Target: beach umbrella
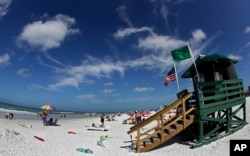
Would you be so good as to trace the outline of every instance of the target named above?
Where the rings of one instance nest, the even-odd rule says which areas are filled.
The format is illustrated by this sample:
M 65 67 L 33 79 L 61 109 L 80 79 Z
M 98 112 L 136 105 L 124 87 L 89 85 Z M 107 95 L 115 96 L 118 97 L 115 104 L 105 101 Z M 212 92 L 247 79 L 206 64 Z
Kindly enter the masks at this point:
M 50 105 L 44 105 L 41 107 L 43 110 L 54 111 L 56 110 L 55 107 L 54 107 Z

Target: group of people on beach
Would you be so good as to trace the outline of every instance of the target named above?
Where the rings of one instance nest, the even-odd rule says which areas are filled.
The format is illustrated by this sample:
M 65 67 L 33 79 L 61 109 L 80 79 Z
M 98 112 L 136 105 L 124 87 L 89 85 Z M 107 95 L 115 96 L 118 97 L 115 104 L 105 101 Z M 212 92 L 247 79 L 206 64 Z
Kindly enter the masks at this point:
M 116 115 L 119 116 L 122 114 L 118 113 L 111 116 L 109 115 L 106 116 L 106 121 L 115 121 L 115 117 Z M 102 127 L 106 126 L 104 124 L 105 119 L 105 115 L 103 113 L 100 117 L 101 127 Z
M 129 112 L 129 114 L 128 112 L 129 118 L 123 121 L 123 124 L 137 124 L 141 122 L 141 121 L 145 119 L 143 119 L 143 114 L 140 112 L 136 110 L 132 113 L 133 112 Z
M 48 114 L 44 111 L 41 113 L 39 114 L 41 115 L 39 115 L 42 120 L 44 126 L 53 125 L 54 125 L 53 118 L 50 118 L 48 121 L 47 118 Z
M 116 114 L 112 115 L 113 116 L 107 115 L 105 117 L 105 114 L 101 114 L 100 117 L 100 119 L 101 125 L 98 124 L 98 125 L 94 123 L 93 122 L 91 126 L 93 127 L 97 127 L 100 128 L 98 127 L 105 128 L 105 123 L 104 125 L 105 120 L 108 121 L 115 121 L 115 118 Z M 116 115 L 119 116 L 120 116 L 120 114 L 120 113 Z M 88 127 L 88 125 L 85 126 Z
M 11 111 L 10 113 L 6 113 L 5 116 L 6 119 L 13 119 L 14 115 Z

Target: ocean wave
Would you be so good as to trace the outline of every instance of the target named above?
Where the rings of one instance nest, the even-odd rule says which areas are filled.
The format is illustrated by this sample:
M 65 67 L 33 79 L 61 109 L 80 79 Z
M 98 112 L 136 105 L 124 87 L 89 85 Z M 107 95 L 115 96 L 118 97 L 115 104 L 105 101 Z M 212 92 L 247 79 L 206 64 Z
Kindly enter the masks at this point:
M 26 111 L 13 110 L 9 109 L 0 108 L 0 112 L 5 113 L 10 113 L 11 112 L 15 114 L 20 114 L 33 115 L 37 115 L 37 113 Z

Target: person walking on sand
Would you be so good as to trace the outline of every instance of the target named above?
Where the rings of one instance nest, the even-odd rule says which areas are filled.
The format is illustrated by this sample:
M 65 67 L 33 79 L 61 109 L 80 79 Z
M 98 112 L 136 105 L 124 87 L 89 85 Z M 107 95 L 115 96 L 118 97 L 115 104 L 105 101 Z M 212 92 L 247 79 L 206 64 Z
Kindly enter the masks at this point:
M 104 122 L 105 118 L 103 113 L 101 116 L 101 121 L 100 119 L 101 123 L 101 127 L 104 127 Z

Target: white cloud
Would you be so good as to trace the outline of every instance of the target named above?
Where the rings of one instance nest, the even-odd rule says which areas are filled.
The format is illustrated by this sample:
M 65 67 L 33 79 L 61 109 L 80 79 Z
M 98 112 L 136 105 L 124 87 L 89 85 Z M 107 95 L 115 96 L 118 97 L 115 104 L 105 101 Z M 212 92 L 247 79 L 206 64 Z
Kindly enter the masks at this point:
M 246 34 L 250 33 L 250 26 L 249 26 L 245 28 L 245 33 L 248 33 Z
M 134 91 L 137 92 L 146 92 L 155 90 L 155 88 L 141 87 L 138 87 L 134 88 Z
M 114 89 L 103 89 L 105 90 L 100 91 L 107 94 L 111 93 L 115 91 Z
M 198 43 L 202 41 L 202 40 L 206 38 L 206 34 L 200 29 L 196 29 L 195 31 L 192 31 L 192 36 L 194 41 Z
M 119 7 L 115 10 L 118 12 L 119 17 L 123 20 L 131 27 L 133 27 L 133 26 L 126 13 L 126 11 L 127 7 L 124 5 L 123 5 Z
M 153 33 L 152 28 L 148 27 L 142 27 L 140 28 L 131 28 L 119 29 L 114 35 L 115 38 L 119 38 L 120 39 L 128 36 L 135 33 L 144 32 L 146 31 L 147 32 Z
M 145 38 L 140 38 L 138 42 L 138 48 L 140 48 L 144 50 L 163 51 L 170 51 L 181 46 L 185 44 L 186 42 L 183 41 L 169 36 L 155 35 L 151 35 Z
M 70 86 L 78 88 L 79 86 L 79 80 L 77 78 L 73 77 L 66 77 L 61 79 L 59 79 L 61 80 L 57 82 L 57 83 L 49 85 L 49 88 L 52 90 L 58 90 L 58 88 L 68 86 Z
M 142 57 L 132 60 L 126 60 L 128 61 L 124 62 L 124 66 L 127 66 L 125 67 L 133 69 L 136 68 L 142 68 L 146 69 L 150 71 L 155 70 L 159 72 L 159 74 L 163 74 L 161 73 L 165 72 L 166 67 L 170 65 L 173 65 L 172 57 L 170 56 L 157 55 L 149 54 L 151 55 L 146 55 Z
M 124 67 L 118 63 L 112 62 L 112 61 L 107 59 L 106 61 L 104 58 L 104 60 L 92 57 L 93 56 L 87 56 L 87 58 L 85 61 L 84 60 L 80 66 L 74 66 L 67 69 L 68 70 L 66 71 L 72 75 L 85 75 L 92 76 L 97 78 L 104 77 L 108 78 L 110 74 L 114 72 L 119 72 L 123 77 L 124 71 Z
M 19 75 L 24 78 L 30 77 L 32 75 L 29 70 L 30 69 L 24 68 L 22 68 L 18 70 L 17 73 Z
M 166 23 L 168 26 L 168 21 L 167 17 L 169 13 L 168 9 L 166 5 L 166 3 L 165 5 L 162 1 L 161 4 L 160 12 Z
M 105 85 L 103 86 L 110 86 L 114 85 L 113 82 L 108 82 L 103 84 Z
M 241 60 L 243 58 L 241 56 L 237 55 L 230 54 L 228 57 L 234 59 Z
M 31 48 L 37 48 L 41 50 L 42 51 L 46 51 L 52 48 L 56 48 L 61 46 L 61 44 L 65 38 L 69 35 L 77 34 L 80 33 L 79 29 L 75 29 L 71 27 L 76 24 L 75 23 L 75 19 L 66 15 L 59 14 L 57 15 L 51 19 L 44 22 L 45 21 L 36 21 L 32 23 L 26 25 L 19 36 L 17 41 L 19 46 L 21 47 L 25 47 L 27 46 Z
M 157 71 L 160 75 L 166 72 L 167 67 L 172 66 L 173 62 L 170 52 L 175 49 L 186 44 L 186 41 L 173 37 L 165 35 L 158 35 L 154 33 L 151 28 L 147 27 L 143 27 L 141 28 L 132 28 L 124 29 L 123 28 L 124 32 L 117 36 L 123 37 L 128 36 L 133 33 L 144 31 L 152 31 L 149 35 L 144 38 L 139 38 L 138 41 L 137 48 L 141 50 L 146 50 L 150 52 L 158 51 L 155 53 L 145 53 L 140 57 L 135 59 L 122 61 L 122 60 L 115 61 L 110 58 L 104 58 L 100 59 L 87 55 L 85 60 L 82 61 L 80 65 L 68 66 L 51 57 L 46 55 L 45 57 L 53 63 L 62 67 L 45 64 L 40 60 L 39 60 L 41 64 L 54 70 L 57 79 L 55 83 L 48 85 L 49 90 L 57 90 L 63 87 L 69 86 L 79 88 L 81 84 L 85 84 L 89 85 L 94 83 L 95 79 L 100 79 L 104 78 L 108 79 L 112 78 L 112 74 L 117 73 L 124 77 L 125 70 L 140 68 Z M 193 41 L 192 47 L 196 47 L 198 44 L 201 48 L 197 50 L 196 48 L 192 49 L 195 55 L 198 55 L 205 47 L 209 45 L 215 37 L 210 38 L 204 43 L 201 42 L 206 38 L 204 33 L 201 32 L 203 31 L 198 29 L 193 32 L 193 37 L 189 40 Z M 134 91 L 140 92 L 153 90 L 153 88 L 135 88 Z M 177 66 L 185 66 L 189 65 L 192 61 L 183 61 Z M 104 86 L 113 85 L 113 83 L 105 83 Z M 112 90 L 102 90 L 105 92 L 108 92 Z M 193 42 L 195 41 L 199 41 L 201 43 Z
M 0 0 L 0 19 L 8 13 L 10 4 L 12 3 L 12 0 Z
M 48 65 L 42 62 L 41 57 L 39 60 L 40 64 L 45 66 L 54 70 L 54 73 L 58 74 L 56 75 L 57 79 L 55 83 L 48 85 L 49 90 L 57 90 L 63 87 L 69 86 L 77 88 L 79 88 L 80 84 L 93 84 L 95 78 L 99 79 L 102 78 L 110 78 L 112 73 L 119 72 L 123 77 L 125 68 L 126 67 L 119 62 L 114 62 L 108 59 L 100 59 L 89 56 L 87 56 L 86 60 L 82 61 L 83 62 L 79 65 L 73 66 L 68 66 L 64 65 L 58 61 L 53 58 L 48 59 L 58 65 L 60 65 L 63 67 L 57 67 L 50 65 Z M 108 84 L 111 85 L 111 83 Z
M 56 73 L 62 73 L 64 78 L 70 77 L 74 77 L 76 81 L 71 82 L 74 84 L 66 83 L 62 83 L 64 79 L 58 80 L 57 84 L 53 85 L 54 87 L 71 86 L 78 87 L 82 83 L 89 83 L 91 80 L 91 78 L 110 78 L 112 73 L 117 72 L 123 76 L 126 69 L 143 68 L 149 70 L 153 70 L 157 69 L 161 73 L 165 72 L 166 67 L 172 65 L 173 62 L 170 53 L 170 51 L 183 45 L 187 42 L 168 36 L 163 36 L 152 34 L 144 39 L 139 39 L 138 48 L 145 50 L 152 51 L 152 50 L 160 52 L 142 56 L 142 57 L 133 60 L 119 61 L 115 62 L 108 59 L 101 60 L 97 58 L 91 56 L 87 56 L 86 60 L 82 61 L 82 64 L 78 66 L 66 67 L 61 69 L 56 71 Z M 143 91 L 153 89 L 151 88 L 136 88 L 135 91 Z M 133 31 L 136 32 L 138 31 Z
M 9 64 L 10 64 L 10 58 L 9 54 L 5 54 L 1 56 L 0 57 L 0 66 L 5 66 Z

